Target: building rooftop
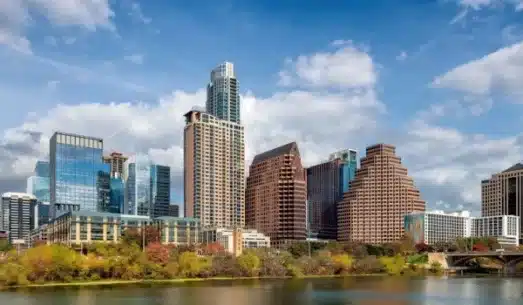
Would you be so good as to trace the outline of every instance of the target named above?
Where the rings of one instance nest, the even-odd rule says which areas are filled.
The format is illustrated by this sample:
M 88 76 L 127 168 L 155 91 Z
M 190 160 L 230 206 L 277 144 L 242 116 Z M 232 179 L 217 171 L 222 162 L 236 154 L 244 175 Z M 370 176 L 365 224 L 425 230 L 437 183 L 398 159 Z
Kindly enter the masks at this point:
M 37 199 L 34 195 L 26 193 L 16 192 L 7 192 L 2 194 L 2 198 L 22 197 L 29 197 L 27 198 L 32 199 L 36 200 Z
M 503 171 L 503 173 L 505 173 L 515 171 L 523 170 L 523 165 L 522 163 L 518 163 L 514 165 Z
M 255 156 L 252 163 L 254 164 L 259 163 L 272 158 L 282 155 L 291 153 L 293 149 L 297 149 L 297 144 L 296 142 L 292 142 L 287 144 L 286 144 L 273 149 L 262 153 Z

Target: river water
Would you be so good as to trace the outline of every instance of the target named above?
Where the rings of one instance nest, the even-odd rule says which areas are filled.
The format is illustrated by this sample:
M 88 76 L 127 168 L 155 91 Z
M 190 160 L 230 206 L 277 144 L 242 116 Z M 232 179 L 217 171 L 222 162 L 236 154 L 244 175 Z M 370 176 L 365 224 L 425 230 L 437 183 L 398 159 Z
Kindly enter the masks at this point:
M 156 285 L 139 285 L 104 287 L 45 288 L 25 289 L 0 292 L 0 305 L 154 305 L 298 305 L 314 305 L 318 304 L 333 305 L 503 305 L 523 305 L 523 279 L 494 277 L 482 278 L 428 278 L 412 279 L 401 277 L 351 277 L 349 278 L 285 280 L 212 281 L 184 284 Z

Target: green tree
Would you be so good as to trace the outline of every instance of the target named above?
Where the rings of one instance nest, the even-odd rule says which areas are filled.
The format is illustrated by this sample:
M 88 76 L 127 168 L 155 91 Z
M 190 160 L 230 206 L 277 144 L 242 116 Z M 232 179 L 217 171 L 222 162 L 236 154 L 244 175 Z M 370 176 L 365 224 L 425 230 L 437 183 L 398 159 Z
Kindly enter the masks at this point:
M 257 276 L 259 275 L 260 265 L 260 261 L 259 257 L 254 254 L 254 253 L 250 251 L 246 251 L 240 255 L 237 259 L 239 266 L 246 276 Z
M 195 277 L 202 271 L 203 267 L 198 256 L 193 252 L 184 252 L 179 256 L 179 260 L 178 262 L 180 275 L 187 277 Z
M 338 254 L 332 256 L 332 261 L 335 269 L 335 273 L 338 274 L 346 273 L 347 272 L 351 269 L 353 261 L 352 257 L 346 254 Z

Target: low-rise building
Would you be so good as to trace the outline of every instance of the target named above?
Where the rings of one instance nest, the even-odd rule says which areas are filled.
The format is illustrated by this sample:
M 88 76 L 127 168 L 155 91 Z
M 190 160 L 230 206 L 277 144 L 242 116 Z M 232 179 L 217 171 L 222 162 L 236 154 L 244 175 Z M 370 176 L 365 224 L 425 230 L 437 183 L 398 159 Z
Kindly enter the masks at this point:
M 77 245 L 88 244 L 94 242 L 120 242 L 123 232 L 127 229 L 136 229 L 141 232 L 142 228 L 151 225 L 159 229 L 161 243 L 166 244 L 182 245 L 195 244 L 199 242 L 199 220 L 188 218 L 160 217 L 155 219 L 145 216 L 121 214 L 84 211 L 80 211 L 69 212 L 60 216 L 52 221 L 47 228 L 48 243 L 62 243 L 73 246 Z M 38 234 L 37 229 L 33 234 Z
M 404 221 L 405 231 L 411 235 L 415 243 L 424 243 L 429 245 L 433 245 L 439 242 L 454 242 L 457 238 L 472 237 L 491 237 L 496 238 L 499 244 L 503 246 L 519 246 L 519 216 L 505 215 L 485 217 L 471 217 L 469 212 L 465 211 L 450 213 L 445 213 L 442 211 L 428 211 L 426 212 L 417 212 L 406 215 Z
M 185 218 L 164 216 L 163 217 L 159 217 L 154 220 L 160 231 L 161 244 L 187 245 L 192 244 L 196 244 L 200 242 L 200 230 L 199 232 L 200 223 L 199 219 L 193 218 Z
M 29 247 L 33 247 L 39 244 L 44 243 L 48 243 L 48 224 L 44 224 L 32 230 L 30 234 L 27 236 L 26 241 Z
M 218 243 L 224 247 L 225 251 L 238 257 L 242 253 L 244 249 L 262 248 L 266 248 L 270 247 L 270 238 L 262 233 L 254 229 L 243 229 L 239 228 L 235 229 L 215 228 L 209 228 L 202 230 L 202 243 L 206 244 L 213 243 Z

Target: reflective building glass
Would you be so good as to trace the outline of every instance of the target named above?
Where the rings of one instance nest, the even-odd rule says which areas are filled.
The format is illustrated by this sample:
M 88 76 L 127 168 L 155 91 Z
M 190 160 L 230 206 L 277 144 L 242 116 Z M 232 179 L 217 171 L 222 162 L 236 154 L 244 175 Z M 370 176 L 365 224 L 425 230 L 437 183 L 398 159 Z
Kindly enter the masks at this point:
M 54 217 L 58 216 L 65 212 L 78 210 L 95 211 L 108 205 L 109 190 L 109 178 L 104 174 L 109 173 L 109 165 L 104 163 L 102 158 L 103 154 L 103 143 L 102 139 L 70 134 L 56 132 L 51 138 L 50 147 L 50 199 Z
M 120 178 L 111 178 L 110 183 L 110 201 L 109 212 L 112 213 L 123 213 L 124 209 L 124 183 L 122 179 Z
M 137 155 L 134 163 L 129 163 L 128 168 L 128 178 L 126 184 L 126 194 L 127 198 L 124 211 L 128 214 L 155 217 L 167 216 L 169 212 L 170 188 L 170 167 L 157 165 L 152 164 L 151 160 L 146 155 Z

